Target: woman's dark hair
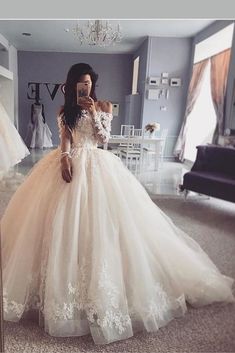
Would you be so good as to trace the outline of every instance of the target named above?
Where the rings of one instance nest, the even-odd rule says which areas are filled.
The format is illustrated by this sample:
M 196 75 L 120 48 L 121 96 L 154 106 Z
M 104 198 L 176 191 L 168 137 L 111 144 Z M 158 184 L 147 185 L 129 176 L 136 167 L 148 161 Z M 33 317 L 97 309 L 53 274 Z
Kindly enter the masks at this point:
M 77 104 L 76 89 L 76 85 L 82 75 L 89 74 L 91 78 L 92 84 L 91 92 L 90 93 L 90 97 L 97 101 L 95 91 L 95 87 L 98 76 L 93 70 L 91 66 L 85 63 L 79 63 L 75 64 L 69 69 L 64 89 L 64 94 L 65 102 L 61 109 L 59 114 L 62 114 L 64 123 L 68 125 L 70 129 L 74 129 L 77 121 L 81 116 L 81 107 Z

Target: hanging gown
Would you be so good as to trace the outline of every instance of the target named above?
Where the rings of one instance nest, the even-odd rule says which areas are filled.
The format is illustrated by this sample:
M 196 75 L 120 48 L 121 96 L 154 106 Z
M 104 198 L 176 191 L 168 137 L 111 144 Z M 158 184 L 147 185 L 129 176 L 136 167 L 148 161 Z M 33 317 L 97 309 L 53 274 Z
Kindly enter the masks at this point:
M 0 101 L 0 172 L 6 172 L 12 167 L 17 164 L 23 159 L 30 153 L 14 125 L 11 121 L 9 116 L 2 103 Z
M 53 147 L 52 140 L 52 134 L 46 122 L 44 123 L 42 112 L 42 104 L 34 104 L 33 103 L 32 108 L 33 106 L 32 121 L 29 122 L 25 139 L 26 143 L 29 148 L 37 148 L 41 149 L 45 148 L 49 148 Z
M 46 332 L 53 336 L 78 336 L 91 334 L 96 344 L 104 344 L 130 337 L 139 330 L 156 331 L 176 317 L 184 315 L 187 310 L 187 303 L 197 307 L 217 302 L 230 303 L 235 301 L 232 289 L 234 279 L 222 274 L 196 241 L 175 226 L 172 222 L 151 199 L 144 188 L 117 156 L 106 150 L 97 148 L 99 142 L 106 143 L 110 135 L 112 115 L 108 113 L 98 112 L 94 119 L 84 110 L 73 132 L 63 124 L 63 119 L 58 117 L 60 136 L 66 135 L 72 138 L 71 152 L 73 173 L 71 182 L 67 183 L 61 178 L 60 159 L 60 146 L 43 157 L 32 169 L 11 199 L 1 220 L 2 252 L 3 258 L 4 320 L 19 321 L 28 310 L 39 310 L 40 320 Z

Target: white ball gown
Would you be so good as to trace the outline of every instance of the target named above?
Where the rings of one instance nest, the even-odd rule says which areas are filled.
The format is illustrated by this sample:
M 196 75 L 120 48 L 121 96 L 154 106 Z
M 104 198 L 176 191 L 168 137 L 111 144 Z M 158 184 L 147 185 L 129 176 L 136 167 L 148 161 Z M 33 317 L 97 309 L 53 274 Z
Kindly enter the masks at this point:
M 232 290 L 233 279 L 221 273 L 198 243 L 174 225 L 170 219 L 153 202 L 144 188 L 129 170 L 124 166 L 119 157 L 106 150 L 97 148 L 97 141 L 106 142 L 110 134 L 111 114 L 98 112 L 94 120 L 86 111 L 82 111 L 82 116 L 72 133 L 71 151 L 73 170 L 72 183 L 67 183 L 61 178 L 60 161 L 60 147 L 50 152 L 35 165 L 12 197 L 1 220 L 2 252 L 3 258 L 4 318 L 10 321 L 19 321 L 27 311 L 38 310 L 46 333 L 55 336 L 79 336 L 91 333 L 95 344 L 104 344 L 131 337 L 138 330 L 156 331 L 174 318 L 185 314 L 187 310 L 187 302 L 196 307 L 216 302 L 235 302 Z M 59 118 L 60 135 L 69 131 Z
M 11 121 L 6 110 L 0 101 L 0 172 L 6 172 L 12 167 L 17 164 L 30 153 L 14 125 Z
M 45 148 L 49 148 L 53 147 L 52 138 L 52 133 L 47 123 L 45 122 L 44 121 L 42 113 L 42 109 L 43 105 L 41 104 L 34 104 L 36 103 L 32 104 L 32 122 L 30 118 L 30 121 L 27 128 L 27 133 L 25 139 L 26 144 L 30 148 L 37 148 L 41 149 Z

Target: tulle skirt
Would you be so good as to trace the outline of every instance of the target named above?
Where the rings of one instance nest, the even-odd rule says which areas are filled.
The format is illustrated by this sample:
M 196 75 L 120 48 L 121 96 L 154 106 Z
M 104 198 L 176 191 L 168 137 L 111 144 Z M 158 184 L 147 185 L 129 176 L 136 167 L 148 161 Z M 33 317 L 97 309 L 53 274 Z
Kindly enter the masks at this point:
M 14 125 L 11 121 L 5 109 L 0 102 L 0 172 L 4 172 L 9 170 L 13 166 L 20 162 L 24 158 L 29 155 L 29 151 L 23 141 L 17 130 Z
M 4 320 L 17 321 L 29 310 L 37 310 L 40 315 L 45 331 L 54 336 L 79 336 L 91 333 L 96 344 L 104 344 L 130 337 L 138 330 L 156 331 L 175 317 L 185 315 L 188 303 L 196 307 L 218 302 L 235 302 L 232 291 L 233 279 L 221 273 L 200 246 L 190 237 L 174 225 L 171 221 L 150 198 L 145 189 L 124 165 L 119 158 L 110 152 L 96 148 L 79 148 L 73 152 L 73 178 L 71 183 L 67 183 L 61 178 L 60 163 L 60 148 L 50 152 L 36 164 L 11 199 L 1 221 L 2 250 L 3 258 Z

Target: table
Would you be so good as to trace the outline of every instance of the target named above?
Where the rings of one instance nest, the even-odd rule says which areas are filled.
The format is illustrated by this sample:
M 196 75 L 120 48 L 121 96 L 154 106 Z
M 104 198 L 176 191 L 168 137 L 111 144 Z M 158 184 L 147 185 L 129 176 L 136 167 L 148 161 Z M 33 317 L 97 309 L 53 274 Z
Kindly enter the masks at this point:
M 109 144 L 114 144 L 127 143 L 127 142 L 136 144 L 140 144 L 141 148 L 140 159 L 140 165 L 142 171 L 143 161 L 143 146 L 147 144 L 147 145 L 151 144 L 155 145 L 155 170 L 158 170 L 160 154 L 161 150 L 160 146 L 162 141 L 165 139 L 161 138 L 154 138 L 142 136 L 125 137 L 121 135 L 111 135 L 111 136 L 109 140 L 105 145 L 104 143 L 104 149 L 108 150 L 107 149 Z

